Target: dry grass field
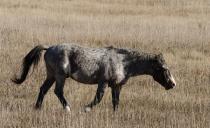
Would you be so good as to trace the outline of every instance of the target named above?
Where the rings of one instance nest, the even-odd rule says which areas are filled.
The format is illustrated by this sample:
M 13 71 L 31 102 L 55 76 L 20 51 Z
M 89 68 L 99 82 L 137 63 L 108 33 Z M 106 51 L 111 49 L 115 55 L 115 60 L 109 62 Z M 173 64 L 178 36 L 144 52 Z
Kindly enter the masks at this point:
M 52 128 L 56 127 L 77 128 L 210 128 L 210 4 L 209 0 L 32 0 L 0 0 L 0 108 L 0 127 L 3 128 Z M 129 80 L 122 90 L 120 105 L 118 111 L 114 113 L 112 109 L 110 88 L 107 88 L 102 102 L 89 113 L 84 113 L 83 106 L 88 103 L 95 97 L 96 86 L 87 86 L 69 79 L 66 82 L 64 91 L 67 99 L 71 104 L 71 113 L 67 113 L 63 110 L 61 105 L 54 93 L 54 86 L 49 91 L 44 100 L 42 110 L 38 111 L 33 109 L 39 90 L 40 86 L 45 78 L 45 68 L 43 59 L 36 70 L 29 75 L 27 80 L 20 86 L 14 85 L 10 80 L 14 73 L 18 72 L 23 56 L 37 44 L 45 44 L 50 45 L 64 42 L 72 42 L 91 47 L 102 47 L 112 45 L 116 47 L 134 48 L 142 51 L 158 53 L 162 52 L 177 82 L 176 88 L 169 91 L 166 91 L 149 76 L 142 76 L 133 78 Z

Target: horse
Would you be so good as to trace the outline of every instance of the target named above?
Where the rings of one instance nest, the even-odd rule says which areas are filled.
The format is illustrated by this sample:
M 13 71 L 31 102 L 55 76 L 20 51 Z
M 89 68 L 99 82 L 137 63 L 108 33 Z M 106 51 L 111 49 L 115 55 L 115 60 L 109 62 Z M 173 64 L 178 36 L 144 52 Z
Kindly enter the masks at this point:
M 38 45 L 31 50 L 23 59 L 22 65 L 22 69 L 19 75 L 15 75 L 11 80 L 16 84 L 20 84 L 24 82 L 31 67 L 33 64 L 33 68 L 36 67 L 41 57 L 42 51 L 46 50 L 44 57 L 46 68 L 46 72 L 47 76 L 40 89 L 37 100 L 35 106 L 36 109 L 40 109 L 43 101 L 44 97 L 55 81 L 55 87 L 54 92 L 60 101 L 64 109 L 70 112 L 70 106 L 63 95 L 63 91 L 65 80 L 70 77 L 74 80 L 84 84 L 97 84 L 97 90 L 94 99 L 89 104 L 85 105 L 85 110 L 86 112 L 90 111 L 95 106 L 100 103 L 104 94 L 105 89 L 107 86 L 111 88 L 112 98 L 113 111 L 117 110 L 119 104 L 120 94 L 122 87 L 126 84 L 127 80 L 131 77 L 142 75 L 148 75 L 152 76 L 154 80 L 167 90 L 174 88 L 176 85 L 174 78 L 170 72 L 168 68 L 162 53 L 158 54 L 148 53 L 139 51 L 134 49 L 124 48 L 116 48 L 112 46 L 99 48 L 91 48 L 82 46 L 72 43 L 61 44 L 50 46 Z

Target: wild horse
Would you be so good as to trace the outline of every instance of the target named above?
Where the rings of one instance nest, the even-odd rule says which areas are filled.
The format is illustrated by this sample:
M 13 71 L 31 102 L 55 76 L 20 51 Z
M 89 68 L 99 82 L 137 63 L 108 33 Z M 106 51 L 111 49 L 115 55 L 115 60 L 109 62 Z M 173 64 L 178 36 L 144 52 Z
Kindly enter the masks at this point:
M 15 76 L 12 81 L 17 84 L 21 84 L 25 80 L 28 73 L 32 65 L 36 66 L 40 59 L 42 51 L 45 50 L 44 59 L 45 61 L 47 74 L 46 79 L 41 87 L 35 107 L 40 109 L 45 95 L 50 88 L 54 82 L 56 83 L 54 92 L 66 110 L 70 111 L 69 105 L 63 95 L 63 89 L 66 78 L 70 77 L 71 78 L 79 82 L 86 84 L 98 84 L 98 86 L 94 100 L 89 104 L 85 106 L 85 111 L 89 111 L 96 105 L 101 101 L 104 94 L 104 91 L 107 85 L 112 88 L 112 102 L 114 111 L 118 108 L 120 92 L 122 87 L 130 77 L 141 75 L 150 75 L 161 85 L 167 90 L 173 88 L 176 84 L 176 83 L 167 66 L 162 54 L 155 54 L 140 52 L 135 50 L 129 49 L 123 49 L 111 47 L 97 48 L 92 48 L 84 47 L 74 44 L 61 44 L 48 47 L 39 45 L 34 48 L 24 57 L 22 67 L 22 71 L 19 77 Z

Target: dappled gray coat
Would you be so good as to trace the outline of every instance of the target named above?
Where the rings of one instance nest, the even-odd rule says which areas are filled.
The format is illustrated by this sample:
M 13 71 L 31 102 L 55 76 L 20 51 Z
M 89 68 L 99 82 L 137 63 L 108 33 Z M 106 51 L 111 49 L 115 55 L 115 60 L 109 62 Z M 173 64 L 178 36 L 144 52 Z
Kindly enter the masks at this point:
M 176 85 L 175 81 L 168 68 L 162 55 L 162 54 L 157 55 L 155 54 L 145 53 L 130 49 L 123 49 L 111 47 L 98 48 L 94 48 L 84 47 L 78 45 L 72 44 L 61 44 L 48 47 L 39 45 L 32 49 L 25 57 L 23 61 L 22 70 L 20 77 L 17 76 L 11 80 L 19 85 L 25 80 L 29 70 L 32 64 L 37 65 L 39 61 L 42 51 L 46 50 L 44 57 L 46 65 L 47 72 L 47 76 L 45 81 L 41 87 L 39 95 L 36 104 L 35 108 L 40 108 L 43 100 L 44 96 L 47 92 L 54 82 L 56 82 L 55 93 L 61 102 L 64 108 L 68 110 L 70 109 L 68 104 L 63 95 L 63 88 L 66 78 L 70 77 L 75 80 L 82 83 L 87 84 L 98 84 L 98 88 L 94 100 L 89 104 L 85 108 L 86 111 L 91 109 L 94 106 L 100 102 L 103 96 L 106 85 L 109 85 L 112 89 L 112 99 L 114 111 L 116 109 L 119 103 L 119 97 L 121 88 L 123 84 L 125 84 L 129 77 L 140 75 L 144 74 L 153 76 L 154 80 L 161 84 L 167 90 L 172 88 Z

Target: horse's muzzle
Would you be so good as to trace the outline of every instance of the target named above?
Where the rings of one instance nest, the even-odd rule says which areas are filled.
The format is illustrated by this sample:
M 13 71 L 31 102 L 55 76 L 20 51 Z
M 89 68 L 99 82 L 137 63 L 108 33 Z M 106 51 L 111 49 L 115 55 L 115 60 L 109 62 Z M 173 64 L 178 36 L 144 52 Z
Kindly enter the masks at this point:
M 176 85 L 177 84 L 172 84 L 169 86 L 165 87 L 165 90 L 169 90 L 174 88 Z

